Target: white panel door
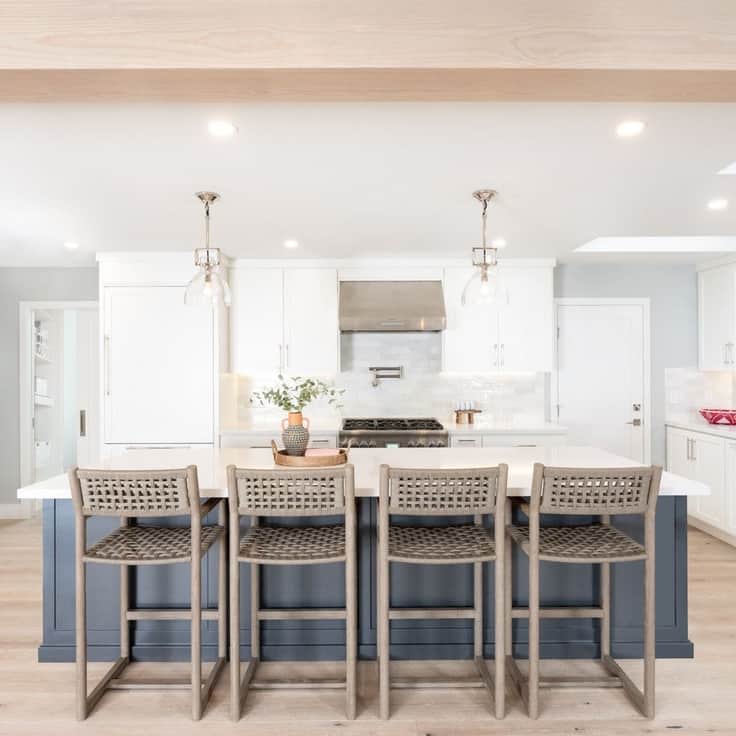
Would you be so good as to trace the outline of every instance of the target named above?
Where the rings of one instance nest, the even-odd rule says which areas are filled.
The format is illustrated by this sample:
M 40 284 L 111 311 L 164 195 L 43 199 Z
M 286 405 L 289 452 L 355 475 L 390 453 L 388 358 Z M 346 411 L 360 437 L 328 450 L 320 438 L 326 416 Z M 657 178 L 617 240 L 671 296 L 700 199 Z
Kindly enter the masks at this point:
M 444 294 L 447 319 L 447 328 L 444 332 L 443 355 L 443 370 L 450 372 L 488 372 L 496 369 L 494 348 L 498 343 L 498 324 L 497 311 L 483 308 L 473 309 L 464 308 L 461 303 L 462 292 L 467 282 L 474 272 L 472 268 L 447 268 L 444 272 Z
M 550 372 L 554 370 L 554 320 L 553 275 L 551 268 L 501 268 L 499 273 L 503 298 L 499 305 L 499 368 L 508 371 Z
M 732 265 L 701 271 L 698 276 L 699 330 L 699 366 L 701 370 L 717 370 L 732 369 L 736 360 L 736 289 L 736 270 Z
M 698 433 L 691 435 L 691 456 L 696 466 L 696 479 L 710 487 L 710 496 L 699 496 L 695 513 L 702 520 L 721 529 L 726 529 L 727 517 L 724 488 L 725 476 L 725 440 L 715 437 Z
M 274 376 L 282 372 L 283 356 L 283 270 L 279 268 L 238 268 L 231 272 L 232 303 L 230 313 L 232 372 L 254 375 Z
M 310 376 L 333 376 L 338 370 L 339 327 L 338 322 L 338 286 L 336 269 L 326 268 L 284 269 L 284 372 L 291 375 Z
M 105 318 L 103 382 L 105 417 L 105 442 L 129 444 L 190 443 L 212 443 L 214 435 L 214 336 L 212 307 L 185 306 L 183 287 L 151 287 L 106 287 L 105 292 Z
M 568 444 L 594 446 L 640 462 L 646 462 L 644 432 L 649 430 L 644 424 L 646 409 L 644 405 L 645 372 L 644 361 L 645 312 L 642 305 L 606 303 L 561 303 L 557 305 L 558 343 L 558 388 L 559 422 L 568 427 Z

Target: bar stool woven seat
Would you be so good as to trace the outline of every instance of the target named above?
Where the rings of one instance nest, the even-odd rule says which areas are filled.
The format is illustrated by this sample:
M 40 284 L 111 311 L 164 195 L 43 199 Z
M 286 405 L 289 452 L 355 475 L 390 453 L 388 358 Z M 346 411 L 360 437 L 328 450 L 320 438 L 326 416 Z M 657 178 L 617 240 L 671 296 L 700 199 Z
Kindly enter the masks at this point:
M 84 555 L 85 561 L 140 564 L 159 564 L 176 561 L 187 561 L 191 559 L 192 533 L 190 527 L 171 528 L 147 526 L 129 526 L 118 528 L 90 547 Z M 200 548 L 203 555 L 213 545 L 223 531 L 223 527 L 212 525 L 206 525 L 201 527 L 200 538 Z
M 609 525 L 596 525 L 561 527 L 542 527 L 539 531 L 539 556 L 541 560 L 552 561 L 561 561 L 586 563 L 593 562 L 611 562 L 646 558 L 646 550 L 642 545 L 616 528 Z M 509 530 L 511 537 L 528 555 L 529 543 L 529 526 L 512 526 Z
M 413 561 L 427 563 L 461 563 L 495 559 L 495 546 L 491 535 L 487 529 L 477 524 L 438 527 L 426 526 L 406 526 L 390 525 L 389 530 L 389 561 Z
M 249 527 L 244 536 L 241 538 L 238 559 L 244 561 L 254 560 L 288 564 L 328 562 L 337 562 L 345 559 L 345 525 L 332 525 L 315 527 L 287 527 L 255 526 Z

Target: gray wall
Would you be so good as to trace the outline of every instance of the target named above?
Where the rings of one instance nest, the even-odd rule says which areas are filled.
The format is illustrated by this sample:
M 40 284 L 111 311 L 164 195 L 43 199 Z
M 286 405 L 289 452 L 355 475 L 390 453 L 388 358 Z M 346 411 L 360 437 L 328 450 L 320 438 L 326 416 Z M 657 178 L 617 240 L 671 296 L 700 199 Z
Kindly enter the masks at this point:
M 558 266 L 555 271 L 555 297 L 628 297 L 649 298 L 651 303 L 651 365 L 652 387 L 652 462 L 664 463 L 665 457 L 665 368 L 697 366 L 697 283 L 695 267 L 690 265 L 614 264 L 599 265 L 568 264 Z
M 97 268 L 0 268 L 0 438 L 0 504 L 14 503 L 19 480 L 19 301 L 59 300 L 78 301 L 98 300 Z

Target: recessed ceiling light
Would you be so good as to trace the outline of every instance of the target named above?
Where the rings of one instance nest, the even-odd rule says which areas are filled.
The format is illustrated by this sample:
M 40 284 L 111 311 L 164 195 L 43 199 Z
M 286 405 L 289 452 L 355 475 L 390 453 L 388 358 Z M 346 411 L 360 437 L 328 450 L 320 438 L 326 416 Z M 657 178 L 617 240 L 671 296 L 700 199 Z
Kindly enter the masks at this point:
M 283 245 L 285 248 L 292 249 L 298 248 L 299 244 L 297 240 L 293 239 L 288 239 L 284 241 Z
M 227 137 L 231 137 L 236 134 L 238 129 L 232 122 L 225 120 L 213 120 L 208 123 L 208 132 L 214 137 L 218 137 L 222 138 Z
M 617 125 L 616 129 L 616 133 L 619 137 L 626 138 L 634 137 L 640 135 L 647 125 L 644 122 L 639 120 L 624 120 Z
M 727 208 L 729 204 L 728 200 L 724 198 L 715 198 L 717 199 L 710 200 L 707 205 L 708 209 L 714 211 L 718 211 L 723 210 Z
M 491 245 L 493 248 L 500 249 L 504 248 L 507 244 L 505 239 L 501 237 L 500 237 L 493 240 L 492 239 Z
M 64 243 L 64 247 L 69 250 L 75 250 L 79 248 L 79 243 L 74 241 L 65 241 Z

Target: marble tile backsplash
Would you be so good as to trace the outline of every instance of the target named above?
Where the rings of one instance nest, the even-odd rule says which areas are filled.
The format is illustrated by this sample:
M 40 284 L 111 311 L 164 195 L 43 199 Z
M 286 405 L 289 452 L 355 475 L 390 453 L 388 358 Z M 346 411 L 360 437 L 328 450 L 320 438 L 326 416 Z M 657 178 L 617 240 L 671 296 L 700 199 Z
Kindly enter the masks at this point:
M 694 368 L 673 368 L 665 370 L 665 389 L 666 419 L 688 421 L 701 418 L 697 411 L 702 408 L 732 408 L 736 406 L 736 386 L 733 373 L 724 371 L 720 372 L 702 371 Z
M 460 401 L 471 401 L 483 411 L 483 420 L 496 423 L 531 422 L 545 421 L 547 417 L 548 376 L 542 373 L 504 374 L 506 375 L 442 373 L 442 337 L 440 333 L 346 333 L 341 336 L 341 372 L 335 376 L 335 385 L 344 390 L 340 415 L 344 416 L 435 416 L 444 421 L 448 421 L 456 403 Z M 250 402 L 251 394 L 274 381 L 242 375 L 225 374 L 221 380 L 221 427 L 234 427 L 257 414 L 278 413 L 277 409 L 254 407 Z M 377 387 L 372 386 L 371 366 L 393 367 L 402 366 L 402 379 L 382 379 Z M 308 409 L 311 416 L 336 414 L 326 403 L 318 402 Z

